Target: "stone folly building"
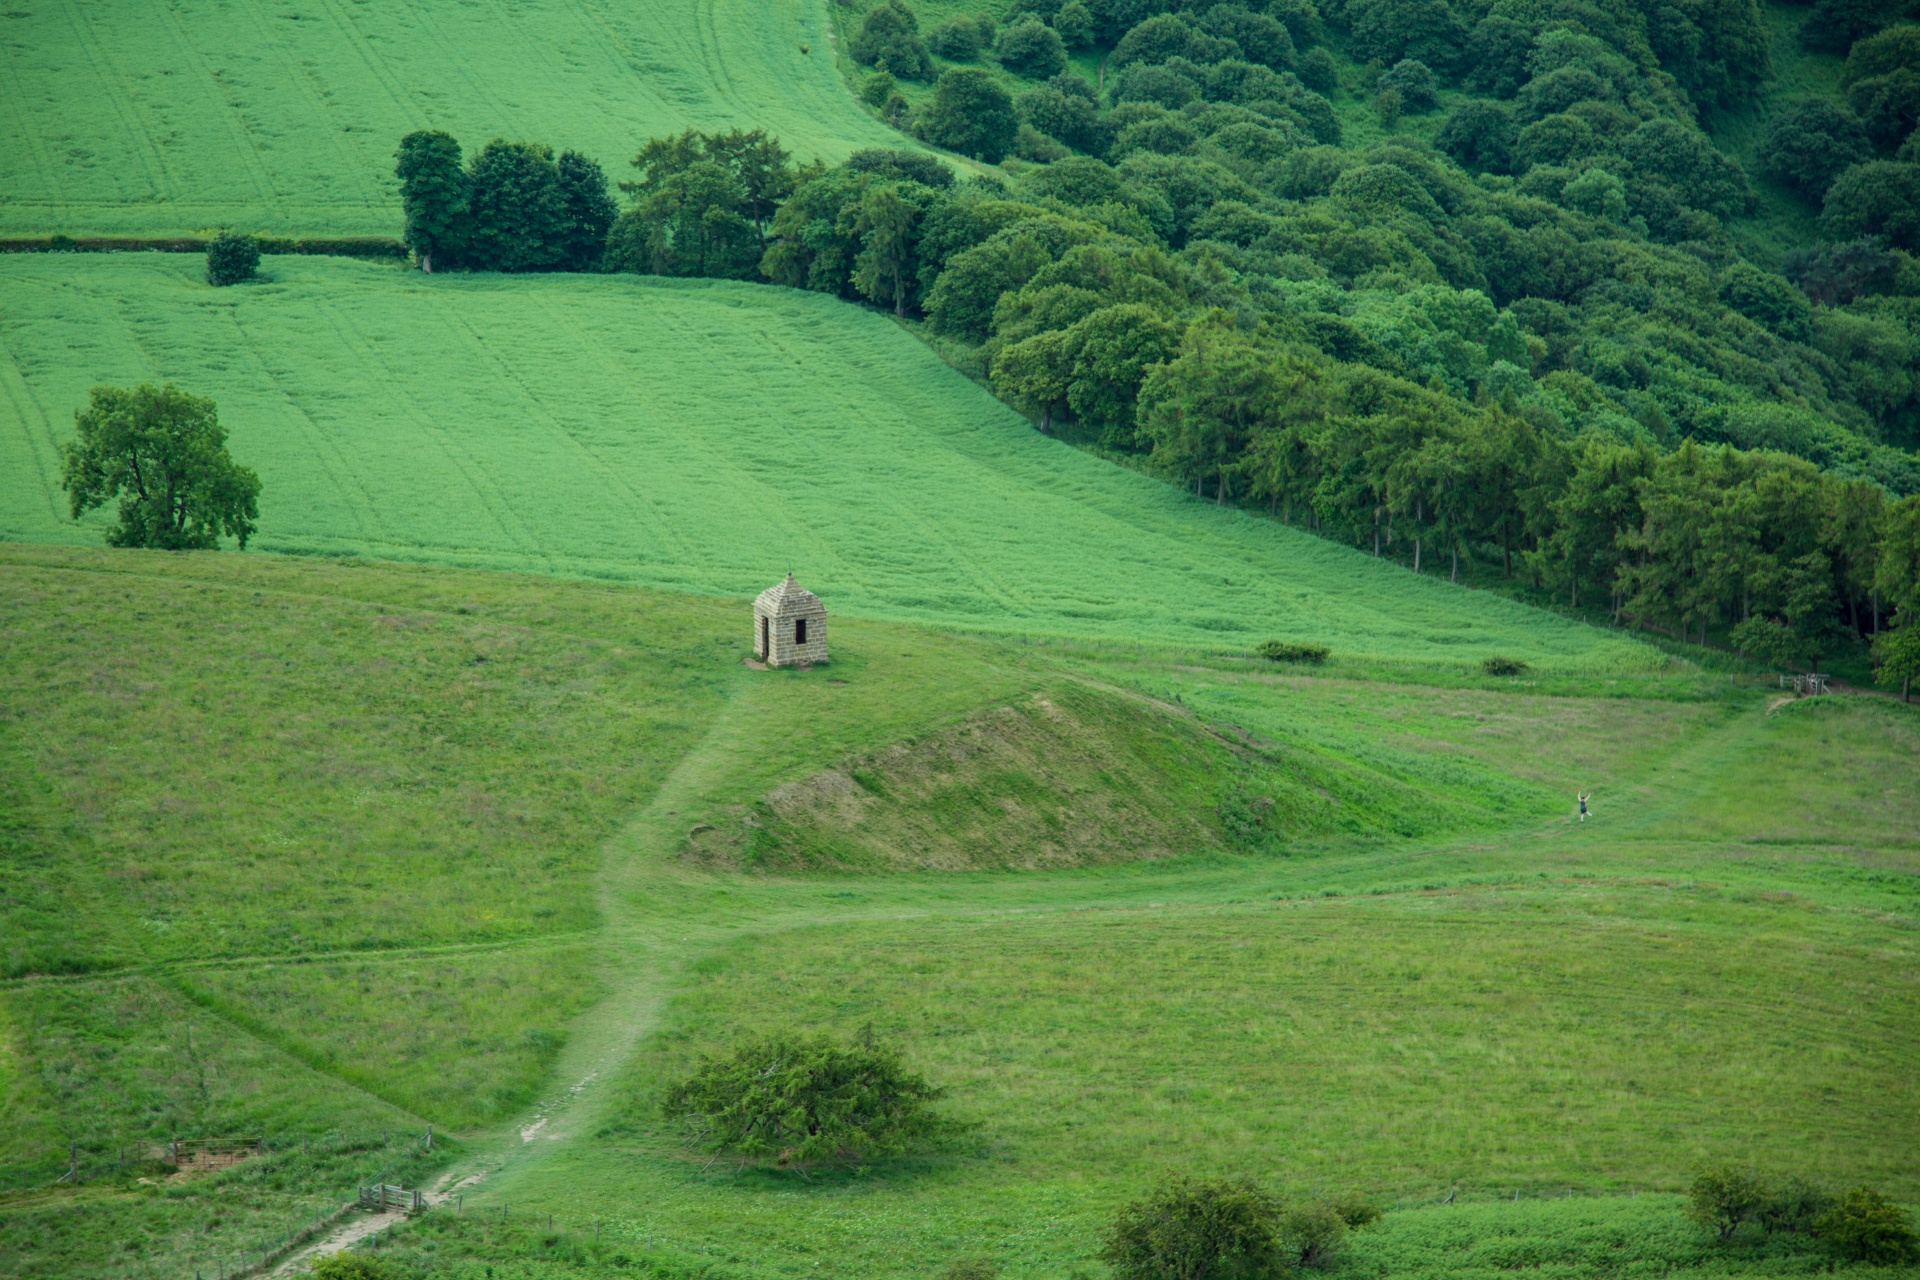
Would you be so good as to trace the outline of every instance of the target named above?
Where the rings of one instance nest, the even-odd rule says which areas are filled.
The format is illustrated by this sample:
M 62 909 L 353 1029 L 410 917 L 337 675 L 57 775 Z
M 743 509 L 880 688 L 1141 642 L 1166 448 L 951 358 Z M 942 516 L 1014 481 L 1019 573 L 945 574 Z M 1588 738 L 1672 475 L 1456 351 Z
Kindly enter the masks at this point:
M 754 657 L 773 667 L 827 662 L 826 612 L 818 596 L 799 587 L 790 572 L 783 581 L 762 592 L 754 601 Z

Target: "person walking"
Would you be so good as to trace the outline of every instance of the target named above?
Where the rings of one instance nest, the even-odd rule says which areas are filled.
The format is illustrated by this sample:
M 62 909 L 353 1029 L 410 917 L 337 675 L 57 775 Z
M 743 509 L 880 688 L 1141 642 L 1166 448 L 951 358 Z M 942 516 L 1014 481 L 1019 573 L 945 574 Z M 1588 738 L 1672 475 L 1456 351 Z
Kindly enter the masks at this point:
M 1585 822 L 1589 814 L 1589 805 L 1590 793 L 1577 793 L 1579 816 L 1580 823 Z

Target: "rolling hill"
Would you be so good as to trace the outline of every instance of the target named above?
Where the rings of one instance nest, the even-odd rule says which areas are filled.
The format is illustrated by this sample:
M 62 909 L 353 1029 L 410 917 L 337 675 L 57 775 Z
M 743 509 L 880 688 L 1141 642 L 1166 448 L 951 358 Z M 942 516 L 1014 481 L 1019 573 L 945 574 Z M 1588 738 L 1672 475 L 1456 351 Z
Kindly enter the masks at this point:
M 699 3 L 620 5 L 598 0 L 542 0 L 529 4 L 390 5 L 338 0 L 194 0 L 187 4 L 130 7 L 93 0 L 52 0 L 0 14 L 0 97 L 7 102 L 7 124 L 0 132 L 0 170 L 9 176 L 0 205 L 0 235 L 169 235 L 214 229 L 331 236 L 397 234 L 400 215 L 392 159 L 397 138 L 414 128 L 443 128 L 475 146 L 497 135 L 575 149 L 595 158 L 616 179 L 647 137 L 688 128 L 768 127 L 799 156 L 838 160 L 856 146 L 885 145 L 891 134 L 847 96 L 834 65 L 826 0 L 703 0 Z
M 1244 652 L 1271 635 L 1317 640 L 1345 655 L 1465 666 L 1500 651 L 1560 670 L 1645 669 L 1661 657 L 1623 637 L 1405 570 L 1236 510 L 1219 508 L 1045 438 L 886 318 L 815 294 L 739 284 L 622 277 L 424 276 L 384 264 L 301 258 L 271 258 L 268 283 L 215 291 L 200 280 L 198 259 L 160 255 L 25 255 L 0 261 L 9 307 L 1 320 L 0 537 L 90 542 L 95 534 L 64 519 L 56 450 L 90 385 L 166 379 L 217 399 L 235 451 L 266 483 L 259 548 L 594 576 L 704 594 L 744 597 L 791 568 L 842 612 L 971 630 L 1182 644 Z

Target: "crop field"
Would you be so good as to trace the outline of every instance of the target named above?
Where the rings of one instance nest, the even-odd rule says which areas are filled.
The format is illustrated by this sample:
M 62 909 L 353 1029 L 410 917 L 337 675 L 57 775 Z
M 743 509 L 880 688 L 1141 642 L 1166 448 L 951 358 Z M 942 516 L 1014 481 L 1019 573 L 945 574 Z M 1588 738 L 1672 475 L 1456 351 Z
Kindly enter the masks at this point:
M 1398 1210 L 1357 1240 L 1344 1274 L 1467 1274 L 1529 1257 L 1587 1276 L 1630 1254 L 1644 1275 L 1821 1272 L 1821 1252 L 1715 1252 L 1683 1221 L 1672 1196 L 1698 1160 L 1723 1157 L 1913 1198 L 1920 983 L 1909 779 L 1920 757 L 1920 718 L 1880 699 L 1795 702 L 1683 670 L 1623 689 L 1606 673 L 1484 685 L 1335 663 L 1311 675 L 1139 646 L 1112 656 L 844 618 L 829 668 L 764 674 L 741 666 L 740 605 L 615 584 L 357 561 L 7 545 L 0 563 L 0 742 L 9 978 L 0 979 L 0 1178 L 50 1183 L 74 1140 L 89 1174 L 78 1188 L 0 1194 L 0 1272 L 34 1277 L 169 1277 L 254 1256 L 383 1167 L 430 1187 L 440 1167 L 490 1172 L 465 1192 L 469 1217 L 431 1215 L 391 1250 L 460 1277 L 586 1277 L 635 1263 L 735 1275 L 923 1276 L 956 1258 L 989 1256 L 1019 1280 L 1086 1274 L 1111 1208 L 1164 1169 L 1251 1173 L 1288 1192 L 1356 1191 Z M 653 1108 L 661 1086 L 695 1056 L 772 1025 L 885 1035 L 950 1093 L 942 1109 L 971 1127 L 939 1151 L 854 1177 L 740 1172 L 691 1158 Z M 689 831 L 840 769 L 879 782 L 856 827 L 880 845 L 941 834 L 964 850 L 984 805 L 1024 806 L 1068 834 L 1042 870 L 968 869 L 965 860 L 793 876 L 709 868 L 692 856 Z M 1287 827 L 1251 853 L 1226 838 L 1220 789 L 1284 776 L 1330 781 L 1324 803 L 1368 821 Z M 139 1154 L 176 1133 L 263 1132 L 270 1155 L 190 1183 L 138 1182 Z M 1065 736 L 980 735 L 1043 704 L 1072 717 Z M 1084 803 L 1103 770 L 1165 818 Z M 1596 789 L 1596 819 L 1582 828 L 1565 813 L 1574 786 Z M 246 697 L 217 673 L 254 671 Z
M 495 137 L 544 142 L 596 158 L 615 179 L 648 137 L 684 128 L 769 127 L 799 156 L 835 161 L 860 145 L 885 145 L 895 134 L 863 113 L 844 91 L 834 65 L 826 0 L 711 0 L 622 4 L 585 0 L 410 5 L 321 0 L 272 5 L 259 0 L 194 0 L 180 4 L 129 6 L 101 0 L 49 0 L 0 14 L 0 170 L 9 176 L 0 204 L 0 234 L 168 235 L 225 227 L 273 234 L 398 235 L 400 217 L 392 156 L 399 137 L 415 128 L 442 128 L 474 148 Z
M 1502 652 L 1554 671 L 1647 670 L 1662 656 L 1619 636 L 1407 571 L 1245 513 L 1220 509 L 1044 437 L 885 318 L 815 294 L 745 285 L 615 277 L 428 277 L 387 265 L 302 258 L 269 259 L 270 283 L 217 291 L 203 284 L 197 259 L 159 255 L 17 256 L 0 264 L 9 303 L 0 330 L 0 537 L 91 542 L 111 513 L 76 528 L 65 516 L 56 451 L 90 385 L 168 379 L 217 400 L 235 453 L 265 484 L 258 548 L 585 575 L 718 596 L 750 596 L 787 569 L 827 592 L 834 612 L 974 630 L 1245 651 L 1272 635 L 1320 641 L 1338 653 L 1466 668 Z

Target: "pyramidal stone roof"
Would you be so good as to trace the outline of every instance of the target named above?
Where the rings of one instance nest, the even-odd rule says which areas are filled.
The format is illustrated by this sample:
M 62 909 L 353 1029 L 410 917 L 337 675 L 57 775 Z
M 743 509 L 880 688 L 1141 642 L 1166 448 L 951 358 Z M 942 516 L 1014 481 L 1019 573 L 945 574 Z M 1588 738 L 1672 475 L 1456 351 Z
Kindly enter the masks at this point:
M 776 618 L 808 613 L 824 612 L 818 597 L 797 584 L 790 571 L 783 580 L 759 594 L 755 601 L 755 608 Z

